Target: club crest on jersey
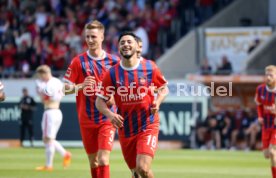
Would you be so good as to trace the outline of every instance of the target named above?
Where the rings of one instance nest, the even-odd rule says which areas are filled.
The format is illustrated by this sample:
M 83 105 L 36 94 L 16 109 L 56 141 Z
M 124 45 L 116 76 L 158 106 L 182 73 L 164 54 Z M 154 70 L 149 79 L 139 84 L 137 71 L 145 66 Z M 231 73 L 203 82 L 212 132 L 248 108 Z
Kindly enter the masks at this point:
M 139 84 L 141 85 L 145 85 L 147 81 L 146 78 L 147 77 L 140 77 L 139 80 Z
M 112 66 L 110 65 L 105 65 L 105 67 L 108 71 Z

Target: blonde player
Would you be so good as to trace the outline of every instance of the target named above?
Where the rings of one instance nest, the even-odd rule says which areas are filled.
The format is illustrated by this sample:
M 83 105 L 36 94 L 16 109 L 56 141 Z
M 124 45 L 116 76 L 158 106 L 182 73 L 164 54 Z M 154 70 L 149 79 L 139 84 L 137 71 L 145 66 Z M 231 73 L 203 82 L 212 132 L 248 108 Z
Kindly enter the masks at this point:
M 62 122 L 62 113 L 60 109 L 60 102 L 63 96 L 63 83 L 58 79 L 52 76 L 50 68 L 46 65 L 42 65 L 37 68 L 36 72 L 38 77 L 37 83 L 37 91 L 40 96 L 42 101 L 44 105 L 44 111 L 42 121 L 42 125 L 43 141 L 45 145 L 46 162 L 44 166 L 37 167 L 36 170 L 43 171 L 49 171 L 53 170 L 53 160 L 55 151 L 59 152 L 63 157 L 63 166 L 68 167 L 71 162 L 71 153 L 65 150 L 61 144 L 56 140 L 56 136 Z
M 4 85 L 0 82 L 0 102 L 4 101 L 5 99 L 5 94 L 3 90 L 4 89 Z
M 265 68 L 265 80 L 263 84 L 261 84 L 256 88 L 255 101 L 257 105 L 258 117 L 258 119 L 262 126 L 262 141 L 264 157 L 267 159 L 270 159 L 271 163 L 271 168 L 272 178 L 276 178 L 276 129 L 275 125 L 276 109 L 275 103 L 276 91 L 276 66 L 270 65 Z

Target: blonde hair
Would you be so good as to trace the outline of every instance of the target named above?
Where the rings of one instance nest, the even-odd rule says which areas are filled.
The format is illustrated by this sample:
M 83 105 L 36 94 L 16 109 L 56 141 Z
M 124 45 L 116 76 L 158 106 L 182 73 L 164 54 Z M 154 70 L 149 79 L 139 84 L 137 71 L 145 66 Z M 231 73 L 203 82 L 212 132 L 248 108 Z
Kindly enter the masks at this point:
M 105 31 L 105 27 L 104 26 L 101 22 L 97 20 L 93 20 L 93 21 L 86 24 L 84 29 L 86 30 L 86 29 L 90 30 L 93 29 L 97 29 L 103 32 Z
M 38 66 L 38 68 L 36 69 L 36 73 L 47 73 L 51 74 L 51 70 L 49 66 L 47 65 L 42 65 Z
M 265 68 L 265 72 L 272 72 L 276 73 L 276 66 L 274 65 L 270 65 Z

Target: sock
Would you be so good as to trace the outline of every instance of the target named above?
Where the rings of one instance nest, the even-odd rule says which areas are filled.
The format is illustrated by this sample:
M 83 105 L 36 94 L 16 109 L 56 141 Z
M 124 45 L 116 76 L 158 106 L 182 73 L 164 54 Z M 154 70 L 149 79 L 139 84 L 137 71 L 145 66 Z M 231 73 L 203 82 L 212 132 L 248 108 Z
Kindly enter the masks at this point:
M 276 178 L 276 167 L 271 167 L 272 174 L 272 178 Z
M 91 166 L 90 171 L 91 169 L 91 174 L 92 178 L 100 178 L 99 175 L 99 167 L 93 168 Z
M 103 166 L 99 166 L 99 178 L 110 178 L 110 174 L 109 165 L 101 165 Z
M 50 142 L 50 143 L 45 144 L 45 150 L 46 158 L 46 162 L 45 166 L 50 167 L 54 166 L 53 165 L 53 161 L 55 152 L 55 147 L 53 143 L 54 142 Z
M 67 153 L 63 146 L 57 141 L 55 141 L 57 140 L 53 141 L 54 145 L 56 151 L 60 153 L 63 158 L 66 154 Z

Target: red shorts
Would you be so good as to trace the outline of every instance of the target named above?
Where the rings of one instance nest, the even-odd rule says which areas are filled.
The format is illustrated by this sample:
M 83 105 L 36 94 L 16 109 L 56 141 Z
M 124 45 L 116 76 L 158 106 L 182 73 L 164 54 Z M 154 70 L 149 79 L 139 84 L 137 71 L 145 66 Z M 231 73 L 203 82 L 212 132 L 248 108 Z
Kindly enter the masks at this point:
M 134 169 L 136 166 L 136 158 L 138 154 L 143 154 L 151 156 L 153 159 L 156 149 L 157 149 L 158 139 L 159 129 L 158 125 L 155 125 L 155 126 L 148 128 L 143 132 L 141 132 L 134 136 L 128 138 L 122 137 L 124 136 L 119 136 L 119 139 L 123 154 L 125 160 L 127 164 L 130 169 Z
M 267 149 L 268 148 L 270 144 L 275 145 L 276 145 L 276 129 L 262 129 L 262 139 L 263 149 Z
M 103 150 L 107 150 L 111 151 L 113 146 L 113 142 L 115 133 L 115 129 L 112 124 L 108 124 L 104 123 L 106 124 L 94 125 L 90 127 L 80 126 L 81 134 L 84 147 L 87 154 L 91 154 L 95 153 L 99 150 L 101 149 Z

